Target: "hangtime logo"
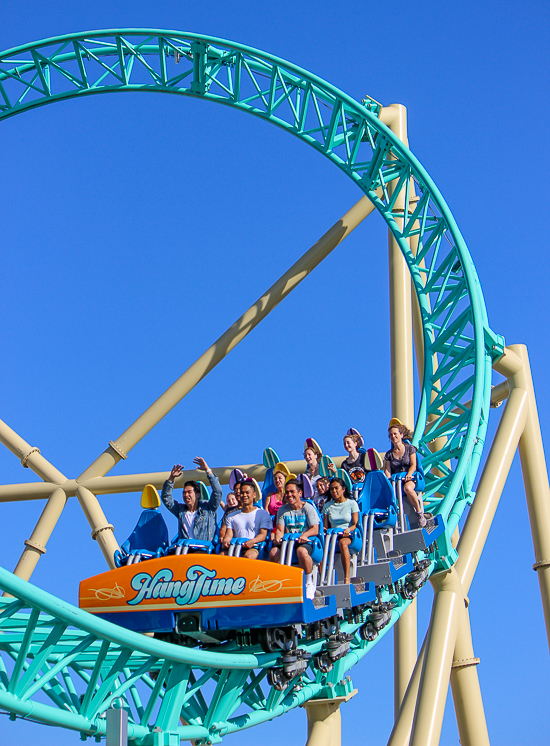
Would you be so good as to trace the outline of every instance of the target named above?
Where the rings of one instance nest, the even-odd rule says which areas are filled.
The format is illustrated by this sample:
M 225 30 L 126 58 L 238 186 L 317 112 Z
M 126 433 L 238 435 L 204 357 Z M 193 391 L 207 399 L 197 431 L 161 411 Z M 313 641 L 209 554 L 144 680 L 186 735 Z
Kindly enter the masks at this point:
M 244 577 L 232 578 L 216 578 L 216 571 L 208 569 L 200 565 L 195 565 L 187 569 L 187 579 L 183 581 L 177 580 L 173 582 L 173 572 L 169 569 L 161 569 L 153 576 L 145 572 L 139 573 L 132 578 L 131 585 L 132 589 L 139 592 L 134 598 L 126 602 L 131 605 L 137 605 L 147 599 L 174 599 L 177 604 L 182 606 L 194 604 L 200 596 L 207 597 L 219 596 L 240 595 L 246 587 L 246 581 Z

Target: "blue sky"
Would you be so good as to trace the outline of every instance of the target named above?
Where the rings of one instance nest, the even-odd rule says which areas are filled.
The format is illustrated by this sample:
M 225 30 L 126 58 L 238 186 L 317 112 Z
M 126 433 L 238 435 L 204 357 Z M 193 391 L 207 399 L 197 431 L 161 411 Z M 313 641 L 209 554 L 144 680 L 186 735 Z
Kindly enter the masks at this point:
M 317 153 L 283 132 L 233 110 L 178 96 L 97 96 L 41 108 L 2 123 L 1 178 L 3 282 L 0 304 L 2 322 L 1 417 L 69 477 L 77 476 L 247 308 L 361 196 L 356 187 Z M 381 102 L 408 106 L 410 147 L 430 173 L 456 217 L 478 269 L 492 327 L 510 343 L 528 344 L 544 438 L 548 428 L 548 296 L 550 284 L 547 222 L 549 149 L 547 144 L 549 8 L 546 2 L 391 3 L 263 2 L 66 2 L 50 4 L 4 0 L 0 13 L 0 50 L 65 33 L 105 28 L 144 27 L 198 32 L 243 42 L 303 66 L 360 100 L 366 93 Z M 374 214 L 159 424 L 112 473 L 160 471 L 201 454 L 214 466 L 260 461 L 263 448 L 273 446 L 284 459 L 298 458 L 306 436 L 315 436 L 327 452 L 340 454 L 342 433 L 351 425 L 361 430 L 369 443 L 383 450 L 390 411 L 386 228 Z M 520 470 L 517 458 L 470 594 L 473 636 L 490 735 L 498 745 L 543 741 L 550 729 L 550 713 L 536 704 L 540 692 L 549 689 L 548 652 Z M 79 580 L 105 568 L 76 500 L 70 501 L 33 578 L 38 585 L 74 603 Z M 364 741 L 366 727 L 372 743 L 384 743 L 392 726 L 392 643 L 389 635 L 352 673 L 360 693 L 343 711 L 343 739 Z M 42 508 L 41 504 L 2 505 L 4 534 L 0 564 L 12 570 Z M 76 744 L 80 736 L 1 718 L 0 743 Z M 300 711 L 226 742 L 275 744 L 305 731 L 305 714 Z M 106 496 L 101 503 L 121 542 L 132 529 L 139 511 L 139 496 Z M 35 480 L 6 449 L 0 455 L 3 484 Z M 456 744 L 458 739 L 450 695 L 441 744 Z M 419 599 L 419 628 L 424 630 L 433 594 L 426 588 Z

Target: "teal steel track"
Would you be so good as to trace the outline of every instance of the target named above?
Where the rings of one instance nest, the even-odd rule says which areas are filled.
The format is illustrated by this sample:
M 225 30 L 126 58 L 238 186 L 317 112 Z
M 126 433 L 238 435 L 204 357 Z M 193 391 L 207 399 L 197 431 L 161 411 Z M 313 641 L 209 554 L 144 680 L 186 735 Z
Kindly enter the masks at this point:
M 504 341 L 489 328 L 484 300 L 474 264 L 448 206 L 423 166 L 378 118 L 382 106 L 368 97 L 359 103 L 322 79 L 284 60 L 240 44 L 201 35 L 150 29 L 119 29 L 57 37 L 0 53 L 0 120 L 63 99 L 103 93 L 131 91 L 171 93 L 229 105 L 274 124 L 310 145 L 344 171 L 373 202 L 401 246 L 413 281 L 421 313 L 424 345 L 424 378 L 414 437 L 427 472 L 424 500 L 430 510 L 443 516 L 448 527 L 432 556 L 432 570 L 448 566 L 457 559 L 449 540 L 466 506 L 474 499 L 472 487 L 484 444 L 489 410 L 492 361 L 502 354 Z M 265 673 L 276 657 L 253 649 L 223 647 L 224 653 L 178 647 L 129 632 L 95 618 L 0 570 L 0 586 L 16 598 L 0 600 L 0 709 L 99 737 L 105 734 L 104 712 L 114 701 L 129 709 L 130 739 L 138 745 L 177 743 L 178 738 L 215 743 L 225 734 L 264 722 L 310 699 L 347 693 L 352 685 L 345 673 L 373 646 L 355 637 L 350 653 L 326 675 L 312 668 L 293 686 L 282 692 L 269 689 Z M 395 597 L 394 622 L 409 603 Z M 321 642 L 310 645 L 311 653 L 320 648 Z M 437 438 L 437 451 L 429 450 Z M 353 633 L 360 624 L 347 626 Z

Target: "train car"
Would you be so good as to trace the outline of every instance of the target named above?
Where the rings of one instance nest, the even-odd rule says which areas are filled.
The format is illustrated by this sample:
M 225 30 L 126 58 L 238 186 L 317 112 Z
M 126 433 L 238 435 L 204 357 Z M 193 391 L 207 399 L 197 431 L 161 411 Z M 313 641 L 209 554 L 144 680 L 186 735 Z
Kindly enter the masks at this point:
M 364 541 L 351 584 L 333 583 L 335 541 L 322 552 L 316 596 L 311 600 L 306 598 L 303 570 L 291 564 L 296 534 L 288 534 L 282 539 L 289 552 L 281 552 L 282 564 L 205 552 L 175 554 L 167 546 L 167 530 L 157 509 L 158 499 L 151 488 L 141 501 L 144 510 L 132 535 L 122 548 L 124 565 L 82 581 L 80 585 L 79 604 L 81 608 L 128 629 L 154 635 L 168 641 L 186 645 L 219 645 L 232 640 L 238 645 L 259 644 L 267 652 L 294 650 L 302 640 L 331 638 L 340 645 L 334 649 L 343 653 L 347 645 L 340 638 L 340 622 L 351 619 L 364 621 L 363 639 L 373 639 L 389 621 L 391 608 L 381 601 L 381 589 L 388 588 L 406 598 L 412 598 L 428 577 L 430 561 L 424 558 L 426 550 L 443 531 L 442 518 L 433 518 L 425 528 L 391 536 L 391 549 L 386 550 L 377 530 L 370 530 L 373 549 L 366 553 Z M 374 510 L 379 527 L 387 525 L 378 502 L 379 488 L 390 489 L 384 476 L 377 471 L 369 477 L 369 499 L 365 505 L 364 522 Z
M 274 634 L 265 631 L 302 624 L 314 631 L 319 622 L 337 616 L 336 598 L 325 593 L 312 600 L 306 599 L 303 572 L 300 568 L 264 561 L 202 553 L 160 557 L 114 569 L 81 581 L 79 593 L 79 607 L 126 628 L 141 632 L 172 633 L 196 642 L 213 643 L 235 638 L 237 632 L 256 630 L 255 638 L 270 650 L 269 638 Z M 279 631 L 275 636 L 284 637 Z

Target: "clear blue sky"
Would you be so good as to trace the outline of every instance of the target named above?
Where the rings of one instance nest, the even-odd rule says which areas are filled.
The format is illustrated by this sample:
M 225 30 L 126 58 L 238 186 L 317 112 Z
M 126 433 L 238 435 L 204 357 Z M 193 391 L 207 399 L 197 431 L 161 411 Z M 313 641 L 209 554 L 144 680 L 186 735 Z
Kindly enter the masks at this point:
M 1 180 L 3 280 L 0 307 L 2 322 L 1 417 L 69 477 L 76 477 L 280 275 L 361 196 L 356 187 L 316 152 L 275 128 L 238 112 L 180 96 L 98 96 L 44 107 L 2 123 Z M 119 27 L 167 28 L 215 35 L 261 48 L 308 69 L 360 100 L 366 93 L 386 105 L 397 102 L 408 106 L 410 147 L 431 174 L 454 213 L 478 268 L 493 329 L 511 342 L 528 344 L 543 430 L 548 435 L 549 393 L 548 310 L 548 76 L 549 7 L 547 2 L 369 2 L 179 2 L 19 2 L 4 0 L 0 13 L 0 50 L 70 32 Z M 286 459 L 299 458 L 305 436 L 315 436 L 327 452 L 340 454 L 342 433 L 351 425 L 361 430 L 369 443 L 383 450 L 390 411 L 386 229 L 374 214 L 147 437 L 113 473 L 168 470 L 176 460 L 188 466 L 197 454 L 214 466 L 260 461 L 263 448 L 271 445 Z M 550 716 L 539 697 L 550 685 L 547 646 L 520 470 L 516 462 L 470 594 L 474 644 L 492 743 L 504 746 L 547 740 Z M 386 743 L 392 719 L 392 640 L 390 635 L 351 673 L 360 693 L 343 711 L 344 743 Z M 103 560 L 76 501 L 71 500 L 33 578 L 37 584 L 75 603 L 79 579 L 103 571 Z M 12 569 L 42 509 L 42 504 L 3 505 L 0 565 Z M 301 710 L 256 730 L 226 739 L 229 744 L 305 742 L 305 714 Z M 77 744 L 79 735 L 0 718 L 0 743 Z M 102 505 L 122 542 L 140 513 L 138 495 L 103 497 Z M 0 457 L 3 484 L 37 479 L 3 448 Z M 441 744 L 459 743 L 450 696 Z M 425 630 L 433 594 L 426 588 L 420 596 L 419 629 Z

